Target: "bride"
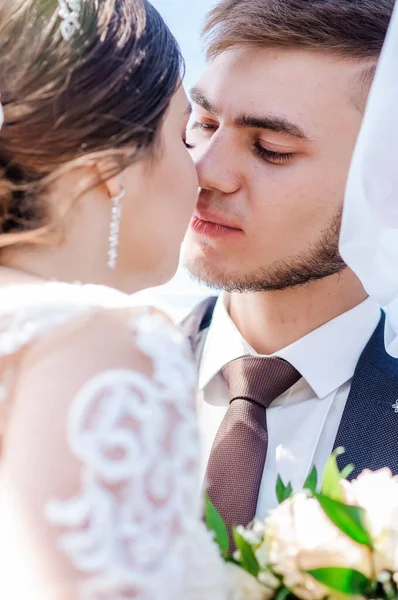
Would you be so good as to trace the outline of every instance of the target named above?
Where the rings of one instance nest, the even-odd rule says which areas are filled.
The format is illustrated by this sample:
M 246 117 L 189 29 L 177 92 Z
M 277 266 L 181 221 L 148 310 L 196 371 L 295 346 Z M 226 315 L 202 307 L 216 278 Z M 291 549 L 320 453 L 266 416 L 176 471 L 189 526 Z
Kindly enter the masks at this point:
M 155 9 L 145 0 L 2 0 L 0 4 L 0 85 L 4 116 L 0 147 L 0 597 L 9 600 L 113 600 L 131 598 L 142 600 L 220 600 L 226 598 L 226 585 L 220 557 L 201 520 L 197 473 L 199 452 L 193 396 L 194 375 L 183 340 L 162 315 L 131 308 L 127 294 L 167 280 L 176 269 L 180 245 L 196 200 L 197 178 L 185 144 L 189 105 L 180 82 L 182 62 L 176 42 Z

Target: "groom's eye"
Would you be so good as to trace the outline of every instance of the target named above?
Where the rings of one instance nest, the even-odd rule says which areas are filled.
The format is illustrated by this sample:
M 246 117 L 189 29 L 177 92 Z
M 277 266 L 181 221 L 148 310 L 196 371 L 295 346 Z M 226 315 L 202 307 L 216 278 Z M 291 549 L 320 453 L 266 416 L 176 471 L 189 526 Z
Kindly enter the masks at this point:
M 217 125 L 209 123 L 205 123 L 196 121 L 194 121 L 191 127 L 191 130 L 201 130 L 207 132 L 211 131 L 215 131 L 217 129 Z
M 253 149 L 256 155 L 260 157 L 261 159 L 273 164 L 279 165 L 283 165 L 288 163 L 292 159 L 294 155 L 293 153 L 284 153 L 273 151 L 264 147 L 260 143 L 256 142 Z

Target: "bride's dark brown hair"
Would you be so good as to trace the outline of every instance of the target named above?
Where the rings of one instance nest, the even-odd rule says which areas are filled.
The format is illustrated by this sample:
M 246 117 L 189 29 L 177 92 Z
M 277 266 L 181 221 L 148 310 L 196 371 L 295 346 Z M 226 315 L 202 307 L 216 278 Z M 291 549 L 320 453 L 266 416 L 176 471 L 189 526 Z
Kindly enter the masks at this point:
M 81 0 L 79 29 L 69 41 L 61 35 L 58 0 L 0 0 L 0 92 L 6 120 L 0 134 L 0 246 L 42 240 L 52 227 L 50 215 L 43 197 L 48 186 L 64 171 L 72 167 L 90 165 L 103 156 L 115 158 L 121 170 L 136 160 L 153 155 L 159 150 L 159 132 L 171 99 L 179 84 L 183 63 L 177 43 L 154 7 L 146 0 Z

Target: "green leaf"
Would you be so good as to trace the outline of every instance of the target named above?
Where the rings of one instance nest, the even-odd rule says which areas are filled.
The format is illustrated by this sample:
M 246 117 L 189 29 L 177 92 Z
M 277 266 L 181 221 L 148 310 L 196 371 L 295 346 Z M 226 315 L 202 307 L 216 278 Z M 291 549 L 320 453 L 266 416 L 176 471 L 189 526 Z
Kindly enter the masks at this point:
M 229 551 L 229 535 L 225 524 L 221 516 L 211 501 L 207 493 L 205 499 L 205 521 L 209 530 L 214 533 L 215 540 L 219 547 L 223 556 L 226 557 Z
M 277 478 L 276 489 L 276 495 L 279 503 L 283 502 L 285 498 L 285 493 L 286 487 L 283 482 L 279 474 Z
M 285 494 L 285 500 L 289 498 L 290 498 L 291 494 L 292 496 L 293 491 L 291 483 L 289 482 L 288 486 L 286 487 Z
M 345 534 L 352 539 L 360 544 L 368 546 L 372 549 L 373 543 L 365 525 L 364 510 L 360 508 L 343 504 L 321 494 L 314 494 L 326 514 L 333 523 Z
M 355 469 L 354 465 L 350 464 L 346 466 L 340 474 L 341 479 L 347 479 Z
M 233 534 L 236 546 L 240 553 L 242 566 L 251 574 L 255 577 L 257 577 L 259 573 L 260 569 L 258 562 L 256 558 L 253 550 L 250 544 L 240 535 L 236 529 L 234 529 Z
M 320 568 L 318 569 L 308 571 L 309 574 L 322 584 L 334 590 L 345 594 L 366 596 L 368 590 L 370 586 L 370 581 L 361 573 L 353 569 L 337 568 Z
M 294 597 L 289 589 L 282 587 L 277 592 L 275 598 L 275 600 L 286 600 L 290 597 Z
M 314 466 L 307 478 L 307 479 L 304 485 L 304 489 L 309 489 L 312 493 L 316 493 L 317 490 L 318 476 L 316 467 Z
M 237 566 L 241 567 L 240 562 L 233 557 L 232 555 L 229 555 L 224 558 L 224 559 L 226 563 L 231 563 Z
M 282 480 L 280 476 L 281 475 L 278 475 L 276 487 L 276 492 L 277 498 L 279 503 L 281 503 L 292 495 L 292 487 L 290 482 L 286 487 Z
M 344 500 L 343 492 L 340 485 L 341 475 L 337 463 L 337 457 L 344 453 L 344 449 L 338 448 L 333 453 L 326 464 L 321 492 L 325 496 L 341 502 Z

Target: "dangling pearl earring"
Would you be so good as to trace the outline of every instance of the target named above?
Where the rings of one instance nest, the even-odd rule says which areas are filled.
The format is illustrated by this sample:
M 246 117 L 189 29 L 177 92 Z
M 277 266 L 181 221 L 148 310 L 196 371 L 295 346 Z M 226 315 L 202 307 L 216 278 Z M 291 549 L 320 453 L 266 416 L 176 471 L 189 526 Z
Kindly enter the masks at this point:
M 109 246 L 108 257 L 108 267 L 111 269 L 115 269 L 117 260 L 118 252 L 119 239 L 120 223 L 122 210 L 121 201 L 125 194 L 125 189 L 122 187 L 119 195 L 115 197 L 112 197 L 112 214 L 110 226 Z

